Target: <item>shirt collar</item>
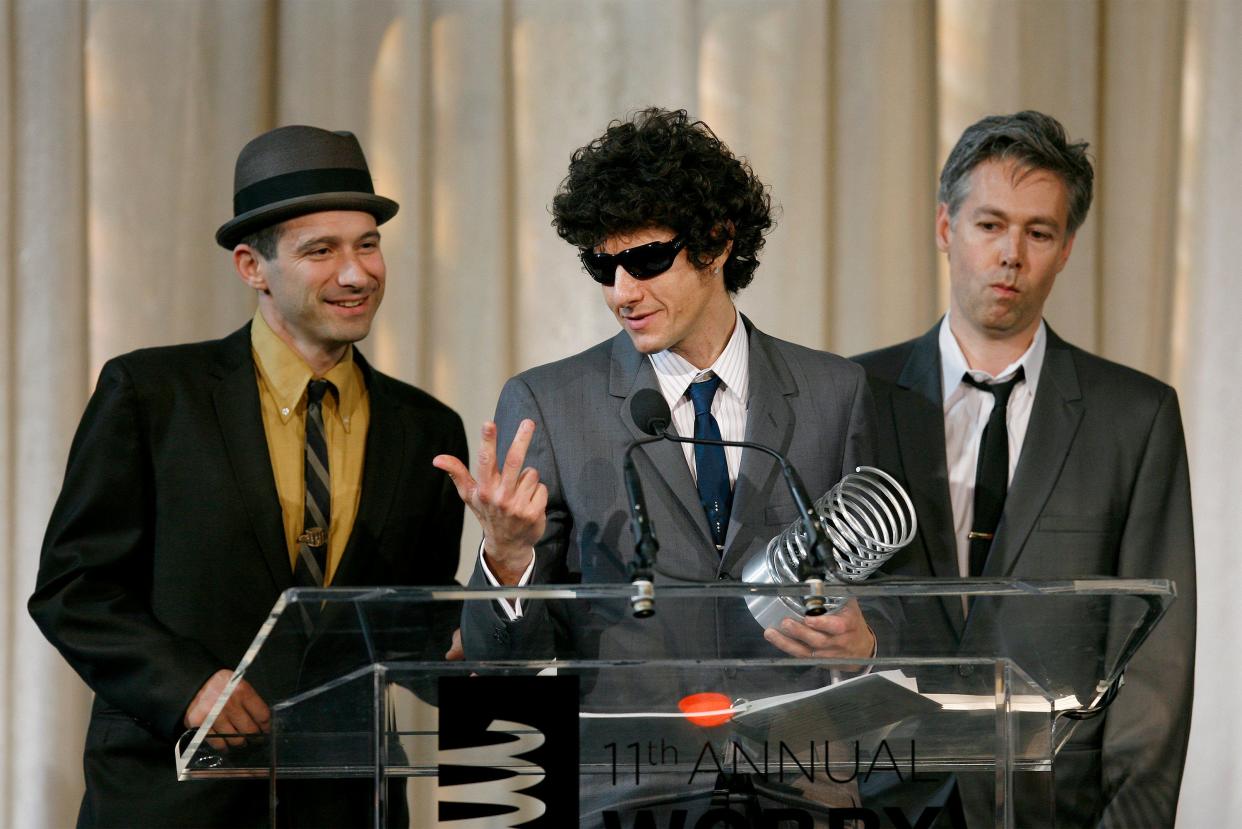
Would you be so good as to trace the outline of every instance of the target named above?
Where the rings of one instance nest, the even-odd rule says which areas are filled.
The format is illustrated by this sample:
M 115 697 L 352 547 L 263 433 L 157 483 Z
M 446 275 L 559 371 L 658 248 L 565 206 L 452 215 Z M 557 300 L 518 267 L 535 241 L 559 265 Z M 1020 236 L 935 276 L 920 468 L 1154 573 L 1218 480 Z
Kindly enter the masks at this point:
M 735 309 L 735 321 L 733 331 L 723 351 L 709 368 L 700 370 L 682 357 L 668 349 L 649 355 L 658 380 L 661 391 L 671 410 L 684 397 L 690 384 L 702 375 L 710 372 L 719 377 L 727 393 L 735 394 L 744 405 L 747 401 L 749 380 L 749 343 L 747 333 L 739 312 Z
M 256 310 L 251 327 L 251 342 L 254 359 L 259 372 L 275 398 L 282 423 L 287 423 L 295 414 L 304 396 L 307 384 L 315 375 L 299 354 L 273 332 L 261 313 Z M 362 394 L 360 375 L 354 362 L 353 348 L 351 344 L 342 359 L 323 376 L 336 387 L 337 406 L 327 408 L 333 410 L 347 432 Z
M 949 312 L 941 321 L 938 338 L 942 370 L 942 388 L 943 406 L 946 413 L 965 393 L 966 384 L 962 383 L 962 376 L 969 371 L 975 379 L 986 382 L 1003 381 L 1012 376 L 1020 365 L 1024 370 L 1025 380 L 1014 393 L 1019 393 L 1023 386 L 1032 396 L 1037 388 L 1047 343 L 1046 324 L 1042 319 L 1030 345 L 1020 358 L 1009 365 L 998 375 L 994 377 L 983 371 L 969 368 L 965 356 L 951 330 Z

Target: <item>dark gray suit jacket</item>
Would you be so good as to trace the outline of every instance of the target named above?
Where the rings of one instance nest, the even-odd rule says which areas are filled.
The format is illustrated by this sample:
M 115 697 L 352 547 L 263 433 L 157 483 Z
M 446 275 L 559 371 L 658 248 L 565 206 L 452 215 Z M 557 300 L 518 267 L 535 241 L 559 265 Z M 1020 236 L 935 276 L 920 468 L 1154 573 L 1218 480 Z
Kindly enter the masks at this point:
M 623 332 L 581 354 L 527 371 L 507 381 L 497 405 L 496 421 L 502 442 L 510 440 L 522 418 L 531 417 L 538 425 L 526 459 L 549 489 L 546 533 L 537 546 L 533 583 L 625 583 L 633 548 L 621 468 L 625 446 L 643 435 L 629 415 L 630 398 L 641 389 L 659 389 L 652 365 Z M 749 394 L 746 438 L 784 452 L 799 470 L 813 497 L 823 493 L 857 465 L 872 461 L 874 411 L 862 370 L 843 358 L 771 338 L 744 321 L 749 333 Z M 775 460 L 751 450 L 743 451 L 723 557 L 716 552 L 681 445 L 665 441 L 640 447 L 634 454 L 660 547 L 655 583 L 707 582 L 740 578 L 743 562 L 798 516 Z M 462 624 L 467 656 L 572 654 L 619 658 L 654 653 L 728 657 L 779 654 L 762 639 L 762 628 L 748 615 L 738 617 L 711 604 L 677 608 L 661 606 L 651 624 L 628 626 L 626 635 L 601 634 L 600 613 L 590 625 L 550 602 L 523 602 L 524 617 L 511 623 L 489 603 L 469 603 Z M 473 582 L 487 583 L 477 567 Z
M 1150 377 L 1067 344 L 1049 329 L 1047 349 L 1027 432 L 985 574 L 999 577 L 1064 578 L 1089 575 L 1172 579 L 1176 583 L 1177 600 L 1130 665 L 1123 690 L 1104 718 L 1082 724 L 1056 761 L 1058 826 L 1172 827 L 1190 725 L 1195 635 L 1195 576 L 1189 481 L 1183 432 L 1175 390 Z M 948 484 L 937 325 L 922 337 L 855 358 L 867 371 L 878 409 L 880 466 L 894 474 L 910 491 L 919 520 L 918 538 L 886 564 L 885 572 L 920 577 L 959 577 Z M 971 634 L 958 602 L 951 602 L 906 623 L 919 625 L 922 635 L 958 644 Z

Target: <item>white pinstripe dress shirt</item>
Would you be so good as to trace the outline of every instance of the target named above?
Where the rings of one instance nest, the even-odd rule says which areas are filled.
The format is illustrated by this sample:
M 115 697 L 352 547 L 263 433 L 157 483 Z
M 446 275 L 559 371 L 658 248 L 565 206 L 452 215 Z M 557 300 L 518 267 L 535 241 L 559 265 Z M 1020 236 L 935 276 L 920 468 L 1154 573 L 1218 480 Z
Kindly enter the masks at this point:
M 714 375 L 722 379 L 711 408 L 724 440 L 741 441 L 745 439 L 749 377 L 749 343 L 740 315 L 735 311 L 735 324 L 733 332 L 723 351 L 710 367 L 700 370 L 680 356 L 668 350 L 649 355 L 662 393 L 671 411 L 674 429 L 679 436 L 694 437 L 694 408 L 688 393 L 689 386 L 698 379 Z M 725 453 L 731 487 L 735 484 L 739 473 L 742 449 L 738 447 L 725 447 Z M 698 481 L 693 444 L 682 444 L 683 452 L 692 475 Z

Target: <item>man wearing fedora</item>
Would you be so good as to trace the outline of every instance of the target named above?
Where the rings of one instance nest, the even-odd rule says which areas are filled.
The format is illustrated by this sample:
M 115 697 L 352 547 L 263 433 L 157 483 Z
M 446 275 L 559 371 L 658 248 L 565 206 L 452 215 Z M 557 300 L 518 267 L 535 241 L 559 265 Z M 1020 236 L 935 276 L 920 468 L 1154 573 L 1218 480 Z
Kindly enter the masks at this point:
M 366 336 L 384 293 L 386 274 L 378 227 L 397 213 L 398 204 L 375 194 L 363 152 L 353 134 L 289 125 L 257 137 L 242 150 L 235 170 L 234 216 L 215 237 L 231 253 L 237 274 L 258 295 L 258 311 L 247 325 L 222 340 L 141 350 L 112 359 L 104 366 L 72 445 L 63 488 L 49 523 L 30 611 L 41 630 L 96 693 L 84 753 L 85 784 L 78 826 L 257 826 L 268 824 L 267 781 L 176 782 L 173 747 L 180 734 L 201 724 L 280 593 L 291 586 L 451 584 L 457 564 L 462 506 L 448 477 L 430 466 L 434 455 L 466 453 L 460 417 L 426 393 L 373 370 L 352 345 Z M 316 781 L 279 791 L 278 821 L 290 825 L 352 825 L 366 821 L 371 801 L 365 781 Z M 217 729 L 248 733 L 266 731 L 271 713 L 258 692 L 243 682 L 217 719 Z M 448 641 L 424 644 L 444 652 Z

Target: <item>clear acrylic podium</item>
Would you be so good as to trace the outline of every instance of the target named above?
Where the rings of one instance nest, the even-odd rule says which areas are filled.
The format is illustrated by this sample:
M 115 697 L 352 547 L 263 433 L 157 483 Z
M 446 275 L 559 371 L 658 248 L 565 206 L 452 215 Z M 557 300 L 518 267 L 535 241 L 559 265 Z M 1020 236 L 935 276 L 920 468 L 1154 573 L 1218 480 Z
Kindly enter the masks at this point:
M 630 611 L 631 584 L 526 588 L 293 589 L 280 596 L 210 718 L 178 743 L 177 775 L 188 786 L 195 778 L 260 778 L 269 780 L 275 819 L 283 780 L 361 778 L 375 783 L 357 825 L 384 826 L 408 811 L 410 826 L 710 826 L 713 810 L 731 810 L 745 817 L 718 825 L 845 825 L 890 804 L 859 801 L 859 782 L 878 771 L 901 781 L 952 773 L 982 781 L 986 822 L 999 828 L 1051 809 L 1051 761 L 1079 723 L 1110 701 L 1124 668 L 1175 596 L 1167 580 L 1078 579 L 1073 581 L 964 580 L 884 581 L 830 591 L 857 599 L 877 636 L 876 659 L 858 660 L 793 659 L 765 641 L 747 601 L 801 603 L 802 587 L 717 584 L 656 584 L 655 616 L 635 619 Z M 226 698 L 244 680 L 271 706 L 270 734 L 240 738 L 215 729 L 215 719 Z M 472 631 L 464 661 L 444 661 L 442 642 L 467 607 L 496 620 L 491 630 Z M 554 636 L 509 639 L 496 599 L 522 599 L 529 616 L 552 626 Z M 953 613 L 970 602 L 969 622 L 958 642 L 933 641 L 927 614 Z M 1044 781 L 1017 800 L 1015 780 Z M 549 614 L 531 614 L 536 602 L 548 602 Z

